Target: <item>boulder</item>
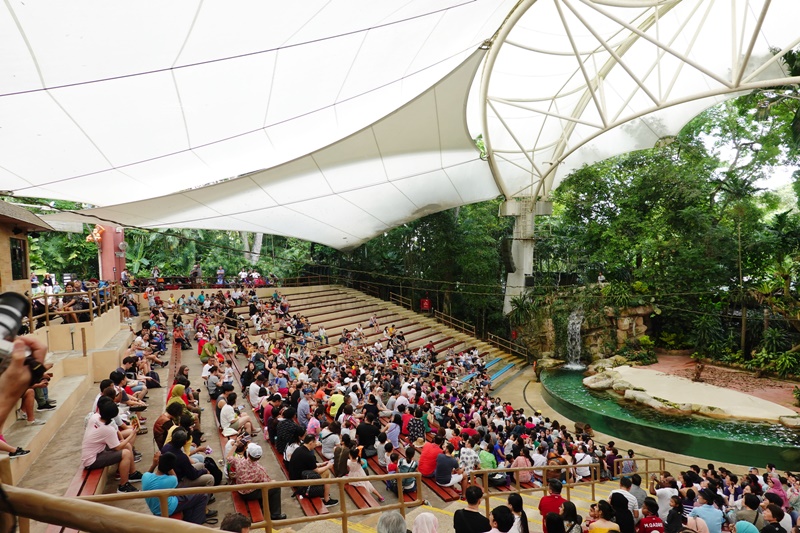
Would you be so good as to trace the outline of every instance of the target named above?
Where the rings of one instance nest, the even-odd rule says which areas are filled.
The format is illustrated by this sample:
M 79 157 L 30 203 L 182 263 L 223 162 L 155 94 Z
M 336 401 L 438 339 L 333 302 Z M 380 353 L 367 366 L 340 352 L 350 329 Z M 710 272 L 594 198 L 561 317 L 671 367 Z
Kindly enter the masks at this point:
M 613 387 L 614 382 L 619 376 L 618 372 L 610 371 L 606 371 L 601 373 L 584 378 L 583 383 L 587 388 L 594 390 L 605 390 Z
M 796 429 L 800 428 L 800 416 L 781 416 L 778 421 L 783 425 L 790 428 Z
M 620 379 L 614 381 L 612 386 L 613 390 L 617 392 L 621 392 L 626 391 L 630 389 L 633 389 L 633 385 L 627 381 Z
M 627 400 L 642 404 L 646 404 L 650 402 L 653 398 L 645 392 L 632 389 L 626 389 L 624 395 L 624 399 Z
M 712 418 L 730 418 L 730 414 L 725 410 L 719 407 L 703 405 L 699 406 L 698 405 L 699 409 L 694 409 L 695 406 L 693 404 L 693 411 L 700 415 Z

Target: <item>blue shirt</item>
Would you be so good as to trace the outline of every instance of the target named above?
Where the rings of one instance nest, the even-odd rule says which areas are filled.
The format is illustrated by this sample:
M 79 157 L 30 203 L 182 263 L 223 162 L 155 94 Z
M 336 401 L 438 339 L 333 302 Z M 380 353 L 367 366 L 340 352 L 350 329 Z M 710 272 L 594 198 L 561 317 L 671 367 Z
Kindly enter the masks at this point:
M 159 475 L 149 472 L 145 472 L 142 478 L 142 491 L 169 489 L 173 489 L 177 487 L 178 483 L 176 476 L 166 475 Z M 152 513 L 157 516 L 161 516 L 160 502 L 159 498 L 154 497 L 150 498 L 145 498 L 147 504 Z M 174 496 L 168 496 L 168 510 L 170 515 L 174 514 L 178 504 L 178 497 Z
M 721 533 L 721 528 L 723 521 L 723 513 L 711 505 L 706 504 L 701 506 L 697 506 L 692 509 L 690 516 L 702 518 L 705 521 L 709 529 L 709 533 Z

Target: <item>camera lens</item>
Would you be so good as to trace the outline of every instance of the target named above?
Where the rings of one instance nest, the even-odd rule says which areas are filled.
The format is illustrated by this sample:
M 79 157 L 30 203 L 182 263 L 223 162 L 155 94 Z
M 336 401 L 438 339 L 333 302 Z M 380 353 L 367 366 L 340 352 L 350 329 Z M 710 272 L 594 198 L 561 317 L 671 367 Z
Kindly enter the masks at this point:
M 0 294 L 0 338 L 10 340 L 14 338 L 21 326 L 23 317 L 28 315 L 30 307 L 28 299 L 19 293 L 11 292 Z

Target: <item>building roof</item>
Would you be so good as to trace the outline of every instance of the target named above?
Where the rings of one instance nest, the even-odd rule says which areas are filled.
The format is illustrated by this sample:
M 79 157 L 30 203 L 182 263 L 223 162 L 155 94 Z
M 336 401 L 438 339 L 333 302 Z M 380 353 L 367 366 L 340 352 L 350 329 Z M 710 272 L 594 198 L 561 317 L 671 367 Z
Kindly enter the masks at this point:
M 20 229 L 28 232 L 35 231 L 52 231 L 54 229 L 36 215 L 24 208 L 17 206 L 12 203 L 4 201 L 0 201 L 0 224 L 9 223 Z

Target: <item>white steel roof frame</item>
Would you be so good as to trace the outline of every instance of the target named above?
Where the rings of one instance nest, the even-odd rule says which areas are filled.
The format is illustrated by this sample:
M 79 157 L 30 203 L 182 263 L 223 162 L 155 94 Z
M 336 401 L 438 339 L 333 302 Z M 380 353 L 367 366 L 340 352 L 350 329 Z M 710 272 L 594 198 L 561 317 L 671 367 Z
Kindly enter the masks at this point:
M 489 163 L 497 184 L 507 199 L 520 196 L 546 197 L 552 189 L 559 165 L 569 156 L 610 130 L 658 111 L 690 102 L 711 97 L 731 97 L 746 91 L 778 85 L 800 83 L 800 76 L 754 81 L 786 52 L 800 44 L 800 37 L 785 45 L 782 50 L 745 77 L 746 71 L 772 1 L 766 0 L 758 14 L 755 26 L 746 32 L 736 30 L 736 17 L 731 15 L 732 33 L 732 80 L 727 80 L 692 59 L 688 55 L 695 43 L 713 6 L 713 1 L 706 4 L 702 19 L 683 52 L 672 47 L 703 3 L 698 1 L 677 30 L 664 41 L 658 33 L 658 20 L 679 4 L 680 0 L 645 2 L 603 2 L 588 0 L 577 1 L 631 32 L 626 38 L 611 45 L 606 44 L 599 33 L 569 0 L 553 0 L 578 64 L 573 76 L 578 75 L 584 79 L 585 85 L 559 94 L 555 97 L 510 98 L 490 93 L 493 70 L 505 44 L 533 52 L 567 55 L 562 51 L 546 51 L 508 38 L 515 26 L 539 0 L 525 0 L 512 14 L 497 34 L 485 62 L 479 90 L 481 123 Z M 530 139 L 520 139 L 496 107 L 496 102 L 562 121 L 563 125 L 559 138 L 542 144 L 538 134 L 531 144 Z M 563 9 L 562 3 L 599 42 L 598 48 L 604 49 L 610 56 L 593 77 L 586 72 L 585 63 L 595 52 L 579 51 Z M 602 81 L 617 65 L 626 72 L 635 85 L 616 112 L 607 117 L 602 92 Z M 673 88 L 685 64 L 722 86 L 670 100 Z M 637 76 L 622 56 L 638 40 L 645 40 L 657 48 L 656 58 L 643 75 Z M 524 156 L 532 180 L 526 186 L 513 188 L 504 179 L 498 162 L 499 158 L 517 168 L 524 169 L 513 154 Z M 645 82 L 655 70 L 660 82 L 662 76 L 660 61 L 667 53 L 681 62 L 665 87 L 660 83 L 658 96 L 648 89 Z M 638 26 L 621 19 L 598 4 L 616 7 L 651 7 L 651 13 Z M 494 147 L 490 124 L 489 110 L 495 113 L 491 120 L 496 120 L 513 140 L 519 150 Z M 654 103 L 651 107 L 627 114 L 627 106 L 640 89 Z M 583 91 L 581 96 L 570 112 L 558 111 L 558 98 Z M 577 124 L 596 129 L 571 146 L 567 145 Z M 581 117 L 590 103 L 594 104 L 602 125 Z M 542 161 L 536 161 L 535 155 L 555 146 L 552 159 L 545 162 L 549 167 L 542 170 Z M 549 109 L 538 109 L 524 104 L 550 100 Z M 655 25 L 657 37 L 646 32 Z

